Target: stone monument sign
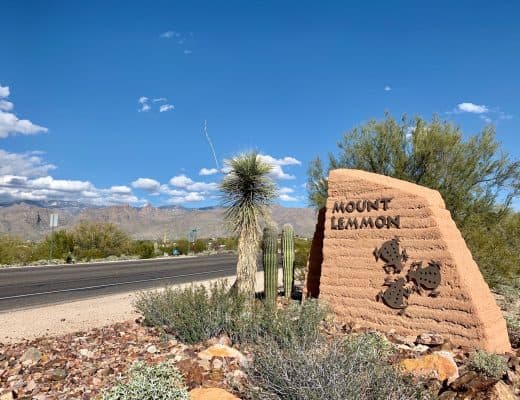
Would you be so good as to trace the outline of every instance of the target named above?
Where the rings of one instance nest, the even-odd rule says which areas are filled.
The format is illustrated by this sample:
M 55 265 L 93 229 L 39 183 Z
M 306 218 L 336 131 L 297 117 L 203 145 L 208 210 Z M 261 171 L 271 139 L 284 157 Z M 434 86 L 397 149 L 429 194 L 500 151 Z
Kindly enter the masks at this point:
M 310 259 L 307 280 L 307 293 L 324 300 L 331 305 L 339 320 L 382 331 L 392 330 L 401 335 L 416 335 L 426 332 L 434 332 L 450 339 L 453 344 L 503 353 L 511 349 L 504 319 L 472 256 L 438 192 L 415 184 L 376 174 L 357 170 L 339 169 L 330 172 L 328 198 L 325 212 L 320 214 Z M 317 242 L 322 242 L 321 253 L 316 255 Z

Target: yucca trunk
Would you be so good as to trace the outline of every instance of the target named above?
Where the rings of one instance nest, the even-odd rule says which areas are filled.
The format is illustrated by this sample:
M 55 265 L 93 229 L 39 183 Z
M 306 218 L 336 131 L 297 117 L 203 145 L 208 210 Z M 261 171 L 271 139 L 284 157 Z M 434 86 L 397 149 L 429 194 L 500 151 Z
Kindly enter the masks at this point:
M 238 254 L 237 269 L 237 274 L 234 286 L 237 291 L 253 300 L 255 295 L 257 263 L 257 256 L 259 245 L 259 238 L 257 232 L 249 232 L 243 231 L 239 237 L 237 250 Z

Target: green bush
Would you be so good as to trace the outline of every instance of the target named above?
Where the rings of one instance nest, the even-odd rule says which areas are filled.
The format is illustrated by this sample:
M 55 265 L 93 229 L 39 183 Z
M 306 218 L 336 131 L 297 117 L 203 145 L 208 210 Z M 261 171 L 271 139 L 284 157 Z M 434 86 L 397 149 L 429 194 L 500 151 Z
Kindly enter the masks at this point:
M 270 336 L 281 344 L 298 340 L 302 343 L 312 341 L 319 335 L 318 327 L 328 311 L 315 300 L 309 300 L 303 306 L 294 301 L 289 307 L 278 310 L 264 306 L 263 302 L 256 302 L 251 309 L 242 296 L 230 294 L 226 281 L 219 281 L 211 285 L 209 290 L 202 285 L 183 288 L 167 288 L 163 291 L 140 292 L 137 296 L 134 306 L 144 317 L 147 324 L 158 327 L 175 336 L 185 343 L 196 343 L 225 333 L 234 340 L 245 342 L 254 343 L 258 338 Z
M 143 314 L 146 324 L 162 328 L 169 333 L 176 335 L 182 341 L 188 343 L 195 343 L 225 333 L 232 333 L 238 330 L 244 315 L 245 305 L 244 299 L 239 296 L 230 296 L 226 281 L 220 281 L 212 284 L 208 290 L 203 285 L 187 287 L 183 289 L 167 287 L 164 291 L 156 291 L 142 292 L 137 295 L 135 306 L 138 311 Z
M 30 242 L 25 242 L 15 237 L 7 235 L 0 235 L 0 265 L 5 264 L 5 265 L 18 264 L 26 264 L 36 259 L 38 252 L 38 246 Z
M 253 351 L 253 361 L 247 368 L 251 396 L 255 399 L 312 400 L 318 399 L 337 400 L 351 399 L 362 400 L 385 400 L 428 399 L 433 397 L 409 378 L 401 375 L 399 371 L 387 363 L 392 348 L 380 337 L 373 334 L 361 334 L 342 340 L 337 339 L 331 341 L 318 337 L 315 341 L 304 344 L 298 341 L 288 342 L 281 346 L 273 337 L 266 337 L 259 340 Z
M 138 255 L 142 259 L 146 259 L 155 257 L 155 250 L 153 242 L 149 240 L 136 240 L 132 243 L 132 247 L 130 252 L 134 255 Z
M 179 371 L 169 363 L 165 362 L 150 366 L 146 366 L 143 362 L 136 362 L 132 367 L 128 383 L 120 381 L 109 391 L 103 393 L 102 400 L 142 400 L 146 399 L 163 400 L 189 400 L 189 395 L 184 385 L 183 378 Z
M 507 363 L 505 358 L 499 355 L 495 354 L 488 353 L 481 350 L 477 350 L 470 358 L 468 366 L 473 370 L 491 378 L 500 379 L 507 371 Z
M 305 268 L 306 268 L 312 242 L 311 240 L 307 240 L 298 238 L 295 238 L 295 260 L 294 264 L 295 272 L 295 278 L 301 280 L 304 278 Z
M 180 254 L 186 255 L 189 253 L 190 249 L 190 242 L 186 239 L 180 239 L 175 242 L 174 247 L 176 249 L 180 252 Z
M 74 242 L 74 250 L 75 254 L 78 259 L 88 259 L 105 258 L 111 256 L 119 256 L 130 253 L 131 241 L 129 235 L 113 224 L 82 221 L 73 229 L 72 234 Z
M 201 239 L 198 239 L 193 243 L 192 248 L 193 252 L 196 253 L 200 253 L 206 251 L 208 246 L 206 241 Z

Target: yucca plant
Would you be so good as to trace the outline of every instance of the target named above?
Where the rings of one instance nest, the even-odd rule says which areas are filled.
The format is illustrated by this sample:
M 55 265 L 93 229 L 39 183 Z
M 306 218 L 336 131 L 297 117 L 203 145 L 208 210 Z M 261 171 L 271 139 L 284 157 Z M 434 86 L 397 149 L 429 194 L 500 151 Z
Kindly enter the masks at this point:
M 237 276 L 234 287 L 240 293 L 250 299 L 254 299 L 257 264 L 257 253 L 259 249 L 261 234 L 261 221 L 270 221 L 269 207 L 277 196 L 276 186 L 269 176 L 272 166 L 262 161 L 257 152 L 249 152 L 237 156 L 227 161 L 229 172 L 224 178 L 220 185 L 222 196 L 222 205 L 226 208 L 224 218 L 228 226 L 238 236 L 238 249 Z

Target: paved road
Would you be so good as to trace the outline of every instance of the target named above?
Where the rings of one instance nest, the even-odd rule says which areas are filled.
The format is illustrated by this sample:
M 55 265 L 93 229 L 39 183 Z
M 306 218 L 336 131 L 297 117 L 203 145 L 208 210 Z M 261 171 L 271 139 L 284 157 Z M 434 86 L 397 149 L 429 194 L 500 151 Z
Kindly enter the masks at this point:
M 40 305 L 58 303 L 98 296 L 158 287 L 163 287 L 168 284 L 174 284 L 198 281 L 234 275 L 236 268 L 236 255 L 219 255 L 188 258 L 172 258 L 141 261 L 134 261 L 58 266 L 0 269 L 0 312 Z

